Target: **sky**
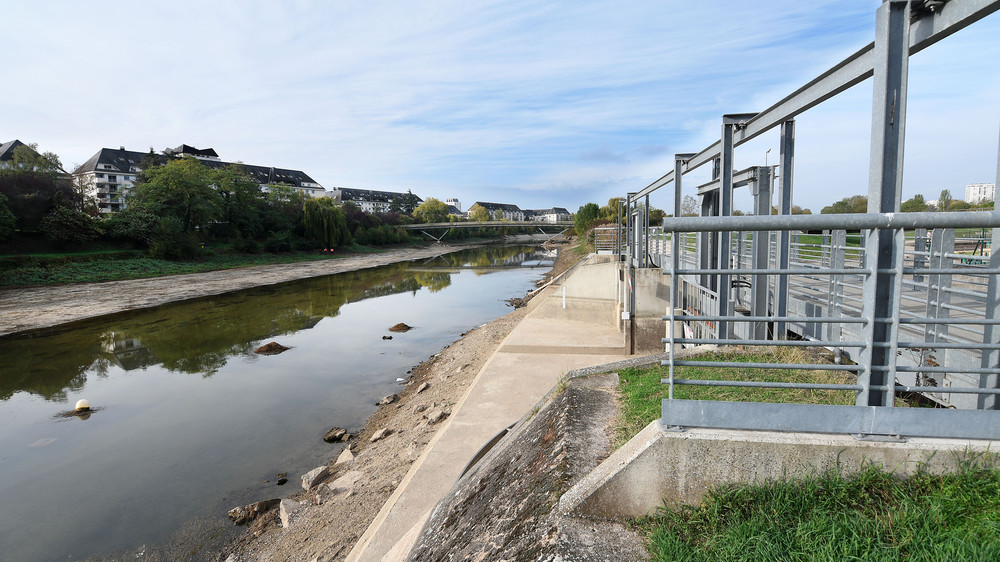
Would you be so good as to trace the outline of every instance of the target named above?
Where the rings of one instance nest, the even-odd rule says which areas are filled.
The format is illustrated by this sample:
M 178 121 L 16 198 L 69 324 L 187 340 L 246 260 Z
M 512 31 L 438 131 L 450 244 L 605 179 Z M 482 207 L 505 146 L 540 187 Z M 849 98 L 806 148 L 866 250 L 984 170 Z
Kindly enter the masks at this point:
M 215 149 L 223 160 L 302 170 L 326 188 L 346 187 L 413 192 L 422 197 L 459 198 L 464 209 L 477 200 L 514 204 L 526 209 L 565 207 L 572 210 L 643 188 L 673 168 L 673 154 L 699 151 L 719 138 L 722 114 L 762 111 L 873 40 L 877 0 L 677 1 L 673 0 L 553 1 L 522 0 L 320 1 L 23 2 L 0 0 L 3 86 L 0 90 L 0 142 L 18 139 L 59 155 L 68 170 L 106 147 L 143 151 L 186 145 Z M 996 13 L 910 58 L 903 198 L 919 193 L 933 201 L 944 188 L 960 199 L 967 183 L 996 182 L 1000 106 L 1000 15 Z M 872 85 L 871 79 L 796 118 L 795 204 L 817 211 L 843 197 L 867 193 Z M 777 161 L 778 133 L 774 130 L 736 149 L 736 168 Z M 652 206 L 672 210 L 672 189 L 661 189 L 651 197 Z M 685 177 L 686 195 L 708 178 L 708 166 Z M 737 192 L 736 207 L 750 209 L 749 195 Z

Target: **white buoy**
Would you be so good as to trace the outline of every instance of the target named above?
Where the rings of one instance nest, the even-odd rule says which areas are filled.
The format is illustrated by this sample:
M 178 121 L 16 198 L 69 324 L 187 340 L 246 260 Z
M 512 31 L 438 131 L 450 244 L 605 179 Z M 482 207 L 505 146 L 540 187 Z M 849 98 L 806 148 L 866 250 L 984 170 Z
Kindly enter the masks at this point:
M 79 412 L 84 411 L 90 411 L 90 404 L 88 400 L 84 399 L 81 399 L 76 402 L 75 410 Z

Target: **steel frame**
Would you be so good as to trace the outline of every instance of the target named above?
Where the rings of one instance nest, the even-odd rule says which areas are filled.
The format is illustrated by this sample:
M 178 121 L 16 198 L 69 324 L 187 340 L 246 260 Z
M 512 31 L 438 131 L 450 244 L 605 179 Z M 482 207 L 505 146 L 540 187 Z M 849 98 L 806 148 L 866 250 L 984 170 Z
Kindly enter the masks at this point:
M 681 280 L 698 280 L 701 290 L 716 293 L 718 310 L 699 318 L 717 325 L 717 342 L 767 341 L 766 325 L 773 326 L 773 339 L 784 340 L 790 324 L 806 322 L 826 326 L 822 334 L 828 340 L 858 336 L 860 346 L 856 404 L 852 412 L 892 410 L 893 395 L 902 388 L 923 390 L 922 385 L 897 385 L 896 375 L 913 369 L 895 364 L 897 351 L 916 348 L 909 342 L 899 342 L 899 330 L 914 319 L 900 317 L 902 295 L 903 273 L 914 274 L 913 283 L 922 283 L 926 275 L 929 290 L 940 298 L 934 317 L 924 319 L 928 340 L 944 350 L 962 346 L 950 340 L 945 317 L 948 308 L 964 315 L 967 311 L 946 301 L 951 294 L 965 296 L 964 289 L 950 286 L 952 270 L 946 240 L 929 263 L 922 248 L 915 248 L 912 268 L 904 267 L 905 229 L 916 229 L 914 245 L 922 244 L 928 229 L 1000 226 L 999 213 L 900 213 L 908 57 L 1000 9 L 1000 0 L 884 0 L 877 10 L 875 40 L 763 112 L 723 115 L 720 139 L 697 153 L 675 154 L 674 168 L 641 190 L 628 194 L 626 210 L 629 267 L 648 265 L 649 231 L 630 210 L 655 191 L 674 183 L 674 217 L 664 220 L 664 233 L 671 234 L 670 257 L 658 260 L 671 280 L 672 303 L 681 299 Z M 869 78 L 873 78 L 873 94 L 868 214 L 792 216 L 795 117 Z M 828 259 L 835 260 L 813 275 L 830 276 L 826 308 L 836 314 L 823 319 L 789 313 L 789 276 L 800 272 L 791 264 L 794 232 L 805 229 L 830 231 L 833 240 Z M 1000 399 L 994 391 L 1000 382 L 1000 321 L 1000 282 L 991 274 L 986 285 L 986 311 L 982 321 L 982 363 L 977 367 L 963 366 L 961 371 L 980 375 L 978 408 L 1000 408 Z M 748 269 L 738 262 L 739 274 L 751 276 L 750 316 L 735 315 L 730 295 L 734 277 L 730 256 L 732 233 L 753 232 L 752 265 Z M 776 127 L 781 131 L 779 165 L 735 172 L 732 165 L 734 148 Z M 713 164 L 712 181 L 699 187 L 702 217 L 680 218 L 682 175 L 709 163 Z M 755 197 L 755 217 L 732 217 L 732 189 L 751 184 Z M 844 264 L 844 229 L 862 229 L 861 268 Z M 697 267 L 682 269 L 680 233 L 698 233 Z M 864 302 L 854 309 L 844 301 L 844 290 L 858 290 L 852 279 L 862 273 Z M 778 215 L 771 217 L 761 198 L 770 199 L 771 183 L 777 175 Z M 921 423 L 900 425 L 869 423 L 869 432 L 891 434 Z M 674 335 L 675 305 L 666 314 L 669 349 L 685 339 Z M 946 422 L 948 436 L 973 435 L 954 422 Z M 675 425 L 679 421 L 664 402 L 664 424 Z M 992 414 L 990 436 L 1000 437 L 1000 418 Z M 770 231 L 774 231 L 774 267 L 770 267 Z M 1000 269 L 1000 257 L 990 256 L 989 271 Z M 673 380 L 673 366 L 683 364 L 671 358 L 668 383 Z M 754 322 L 748 331 L 738 332 L 745 321 Z M 851 413 L 852 423 L 869 414 Z M 1000 229 L 993 229 L 994 242 L 1000 243 Z M 845 314 L 855 314 L 866 321 L 858 323 Z M 845 330 L 845 326 L 859 326 L 863 332 Z M 922 372 L 933 373 L 937 367 L 925 366 Z M 776 405 L 761 405 L 763 413 Z M 842 432 L 833 423 L 827 430 Z M 912 434 L 930 434 L 922 428 Z M 680 411 L 675 400 L 672 412 Z

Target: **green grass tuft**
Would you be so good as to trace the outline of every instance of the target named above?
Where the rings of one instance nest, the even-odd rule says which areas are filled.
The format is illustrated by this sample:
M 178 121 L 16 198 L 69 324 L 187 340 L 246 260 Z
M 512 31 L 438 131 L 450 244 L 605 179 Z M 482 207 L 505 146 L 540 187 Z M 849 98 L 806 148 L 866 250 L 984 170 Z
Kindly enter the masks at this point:
M 1000 470 L 965 465 L 958 473 L 938 475 L 921 473 L 903 480 L 873 465 L 849 478 L 833 472 L 786 482 L 750 485 L 728 485 L 708 492 L 700 507 L 661 508 L 656 516 L 639 521 L 637 525 L 647 533 L 653 560 L 999 560 L 1000 552 Z

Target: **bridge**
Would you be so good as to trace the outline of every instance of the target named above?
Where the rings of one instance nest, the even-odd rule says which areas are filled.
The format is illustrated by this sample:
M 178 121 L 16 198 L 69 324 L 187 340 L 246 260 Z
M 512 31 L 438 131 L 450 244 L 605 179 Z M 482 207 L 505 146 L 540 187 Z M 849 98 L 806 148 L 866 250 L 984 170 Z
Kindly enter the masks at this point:
M 454 229 L 487 228 L 533 228 L 546 235 L 557 235 L 573 227 L 574 223 L 570 221 L 557 221 L 553 222 L 539 221 L 463 221 L 459 222 L 429 223 L 402 225 L 403 230 L 418 231 L 436 241 L 440 241 L 450 232 Z M 441 231 L 440 237 L 432 235 L 428 231 Z M 547 229 L 553 232 L 546 232 Z
M 876 40 L 762 112 L 723 114 L 720 139 L 699 151 L 675 154 L 674 167 L 651 184 L 626 194 L 619 209 L 620 227 L 598 232 L 599 251 L 616 255 L 622 271 L 619 287 L 622 318 L 635 333 L 643 305 L 637 283 L 654 270 L 660 275 L 658 294 L 668 295 L 662 342 L 670 350 L 704 343 L 832 349 L 838 365 L 743 363 L 739 367 L 840 371 L 850 375 L 853 382 L 835 385 L 681 380 L 675 377 L 675 368 L 693 364 L 670 354 L 661 422 L 664 427 L 816 432 L 886 439 L 913 437 L 1000 439 L 1000 258 L 991 252 L 1000 242 L 1000 212 L 900 213 L 908 58 L 1000 9 L 1000 0 L 886 0 L 876 11 Z M 871 142 L 867 213 L 847 215 L 792 215 L 795 117 L 868 79 L 873 78 Z M 707 403 L 673 399 L 674 386 L 698 384 L 849 390 L 857 395 L 854 407 L 722 402 Z M 734 149 L 774 128 L 780 132 L 779 163 L 734 170 Z M 712 180 L 699 186 L 700 217 L 679 217 L 684 175 L 707 164 L 712 167 Z M 650 195 L 672 184 L 674 216 L 652 226 L 645 210 L 650 208 Z M 894 408 L 898 393 L 921 393 L 948 409 Z M 754 216 L 733 216 L 733 191 L 746 186 L 754 199 Z M 732 367 L 736 364 L 698 362 L 701 367 Z M 772 193 L 778 197 L 777 214 L 771 215 Z

